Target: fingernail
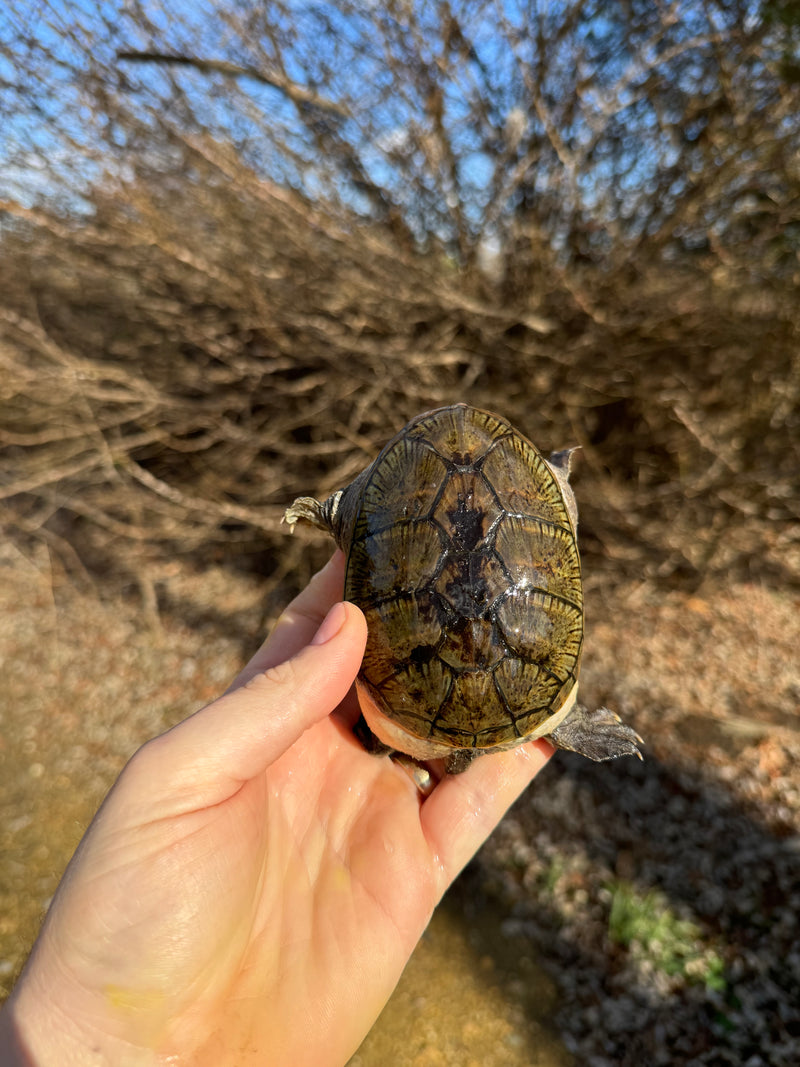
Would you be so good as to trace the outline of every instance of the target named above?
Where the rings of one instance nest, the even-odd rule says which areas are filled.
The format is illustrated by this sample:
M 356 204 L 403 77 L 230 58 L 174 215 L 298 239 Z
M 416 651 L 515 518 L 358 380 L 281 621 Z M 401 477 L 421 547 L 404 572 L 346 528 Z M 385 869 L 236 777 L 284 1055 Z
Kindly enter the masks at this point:
M 335 637 L 341 629 L 345 622 L 347 617 L 347 611 L 344 603 L 338 603 L 331 608 L 319 628 L 311 642 L 312 645 L 320 645 Z

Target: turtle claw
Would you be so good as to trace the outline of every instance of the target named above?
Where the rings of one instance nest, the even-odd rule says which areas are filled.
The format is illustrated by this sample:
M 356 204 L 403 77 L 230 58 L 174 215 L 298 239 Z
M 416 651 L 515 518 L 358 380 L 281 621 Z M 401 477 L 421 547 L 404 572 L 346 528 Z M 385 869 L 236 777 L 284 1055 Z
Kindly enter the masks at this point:
M 547 738 L 559 748 L 575 752 L 595 761 L 603 761 L 631 754 L 642 760 L 642 755 L 637 745 L 645 744 L 639 734 L 623 722 L 617 714 L 604 707 L 591 711 L 578 704 L 566 718 Z

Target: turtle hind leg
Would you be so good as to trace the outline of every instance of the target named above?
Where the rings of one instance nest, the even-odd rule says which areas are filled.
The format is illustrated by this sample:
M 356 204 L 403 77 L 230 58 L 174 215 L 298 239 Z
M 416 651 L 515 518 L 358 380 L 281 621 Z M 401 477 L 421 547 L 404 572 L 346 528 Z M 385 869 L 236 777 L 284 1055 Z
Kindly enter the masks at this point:
M 642 756 L 638 746 L 644 741 L 633 729 L 624 724 L 616 714 L 604 707 L 591 712 L 577 703 L 574 708 L 547 738 L 557 747 L 578 753 L 595 761 L 603 761 L 626 755 L 635 755 L 641 760 Z

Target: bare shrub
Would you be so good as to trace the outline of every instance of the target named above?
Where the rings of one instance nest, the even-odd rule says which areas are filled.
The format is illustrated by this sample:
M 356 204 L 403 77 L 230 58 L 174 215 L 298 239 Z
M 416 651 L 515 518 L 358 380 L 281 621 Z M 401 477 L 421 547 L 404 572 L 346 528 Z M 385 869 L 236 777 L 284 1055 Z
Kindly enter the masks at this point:
M 167 558 L 223 554 L 291 585 L 307 574 L 302 548 L 278 526 L 284 506 L 300 491 L 325 492 L 346 483 L 405 420 L 420 410 L 459 399 L 501 411 L 545 449 L 582 444 L 578 474 L 586 550 L 609 560 L 609 570 L 691 580 L 736 566 L 751 574 L 798 577 L 800 359 L 797 348 L 798 91 L 780 75 L 781 27 L 739 17 L 729 6 L 687 7 L 688 21 L 650 4 L 633 4 L 601 23 L 591 3 L 575 3 L 514 24 L 507 6 L 301 5 L 222 5 L 159 30 L 136 3 L 112 23 L 88 4 L 70 15 L 47 3 L 48 34 L 11 2 L 2 39 L 18 75 L 6 98 L 18 124 L 7 176 L 41 165 L 41 195 L 5 184 L 0 250 L 0 338 L 4 529 L 22 547 L 42 540 L 70 572 L 139 573 Z

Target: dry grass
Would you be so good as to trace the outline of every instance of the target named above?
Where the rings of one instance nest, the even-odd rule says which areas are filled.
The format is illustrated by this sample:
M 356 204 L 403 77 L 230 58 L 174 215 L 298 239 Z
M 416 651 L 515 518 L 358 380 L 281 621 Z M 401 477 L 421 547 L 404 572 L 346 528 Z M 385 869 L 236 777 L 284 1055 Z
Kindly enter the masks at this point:
M 796 580 L 798 573 L 800 358 L 795 344 L 797 309 L 773 290 L 756 295 L 740 282 L 717 285 L 700 270 L 644 271 L 635 278 L 560 273 L 531 308 L 503 306 L 484 275 L 466 276 L 444 258 L 406 250 L 385 231 L 261 181 L 224 149 L 206 140 L 185 147 L 183 190 L 155 178 L 97 189 L 92 224 L 17 208 L 0 249 L 0 410 L 5 534 L 21 547 L 43 541 L 72 578 L 141 581 L 174 556 L 225 560 L 266 574 L 282 596 L 309 573 L 302 539 L 289 540 L 279 522 L 284 508 L 299 492 L 327 493 L 349 481 L 408 418 L 425 409 L 462 399 L 503 413 L 545 450 L 579 443 L 584 448 L 577 474 L 585 550 L 613 574 L 644 574 L 667 580 L 691 580 L 734 567 L 746 575 Z

